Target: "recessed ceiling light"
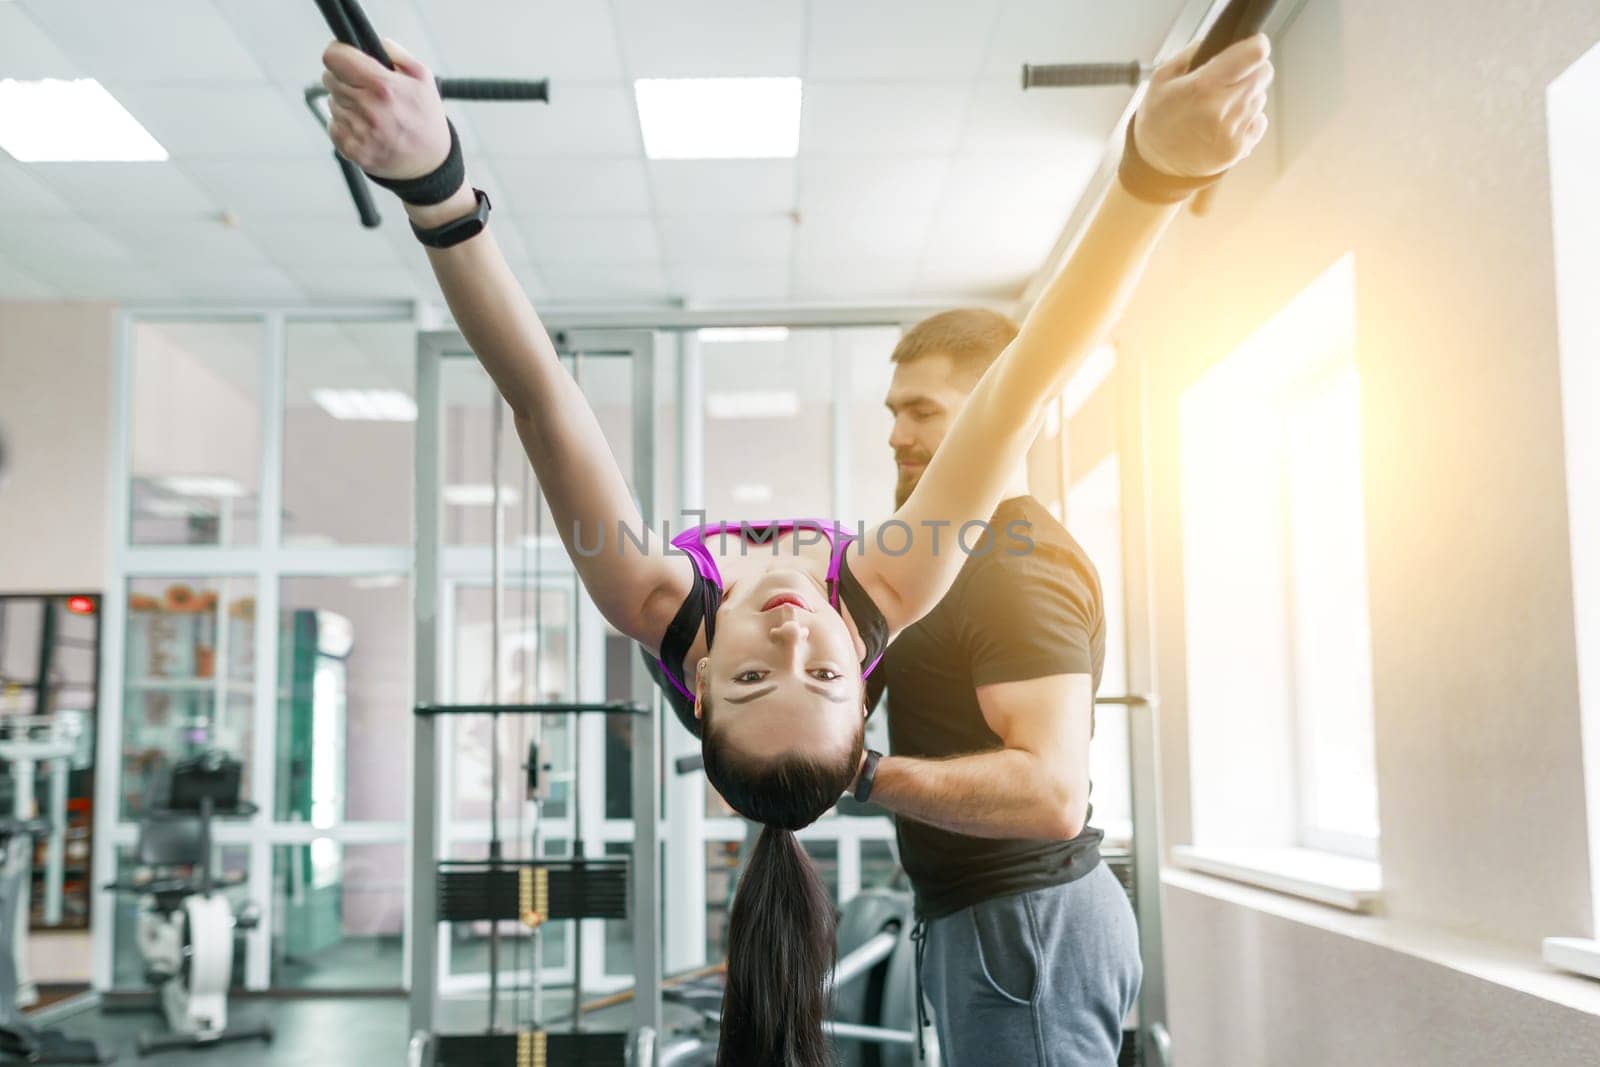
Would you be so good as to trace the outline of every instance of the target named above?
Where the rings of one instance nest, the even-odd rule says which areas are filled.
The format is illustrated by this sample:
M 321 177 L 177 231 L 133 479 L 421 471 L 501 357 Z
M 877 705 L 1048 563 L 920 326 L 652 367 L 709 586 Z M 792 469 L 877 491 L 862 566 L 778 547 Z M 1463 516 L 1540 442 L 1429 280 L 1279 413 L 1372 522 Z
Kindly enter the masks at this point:
M 779 342 L 787 340 L 790 331 L 787 327 L 778 326 L 774 327 L 738 327 L 702 328 L 697 331 L 698 340 L 702 343 Z
M 197 476 L 169 476 L 160 479 L 160 483 L 164 489 L 181 496 L 204 498 L 239 498 L 245 496 L 246 489 L 236 480 L 221 476 L 195 475 Z
M 640 79 L 635 82 L 636 101 L 646 153 L 652 160 L 794 158 L 798 151 L 802 91 L 800 78 L 722 78 Z
M 446 486 L 443 491 L 443 499 L 447 504 L 463 507 L 484 507 L 493 506 L 495 493 L 493 484 L 459 484 Z M 513 504 L 519 500 L 518 491 L 503 486 L 500 491 L 500 501 L 502 506 Z
M 794 391 L 749 391 L 745 392 L 713 392 L 706 395 L 706 412 L 710 417 L 720 419 L 748 419 L 793 417 L 799 412 L 799 397 Z
M 312 400 L 333 418 L 350 421 L 415 421 L 417 413 L 413 398 L 398 390 L 372 389 L 312 389 Z
M 0 147 L 20 162 L 70 162 L 107 161 L 158 162 L 168 160 L 168 153 L 110 93 L 94 79 L 28 81 L 0 79 Z

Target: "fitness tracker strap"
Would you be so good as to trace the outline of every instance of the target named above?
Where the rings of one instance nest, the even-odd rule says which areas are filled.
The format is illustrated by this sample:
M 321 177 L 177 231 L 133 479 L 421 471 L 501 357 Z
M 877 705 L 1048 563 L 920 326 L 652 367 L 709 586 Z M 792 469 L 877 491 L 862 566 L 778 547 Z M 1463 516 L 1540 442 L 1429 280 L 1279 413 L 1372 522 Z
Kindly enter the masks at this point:
M 488 216 L 492 205 L 486 193 L 475 187 L 476 207 L 472 213 L 431 229 L 423 229 L 412 223 L 412 230 L 419 241 L 424 245 L 435 248 L 449 248 L 477 235 L 486 228 Z
M 864 764 L 859 774 L 853 796 L 857 802 L 864 803 L 869 800 L 874 787 L 876 772 L 883 753 L 873 750 L 867 750 Z
M 1137 199 L 1150 203 L 1165 205 L 1180 203 L 1195 193 L 1216 183 L 1225 172 L 1199 177 L 1183 177 L 1167 173 L 1152 166 L 1138 151 L 1134 134 L 1136 118 L 1127 124 L 1124 149 L 1118 171 L 1118 177 L 1125 189 Z
M 419 206 L 431 206 L 448 200 L 465 182 L 464 160 L 457 132 L 453 124 L 447 120 L 450 134 L 450 149 L 444 161 L 430 173 L 411 179 L 386 179 L 367 174 L 371 181 L 393 192 L 404 202 Z

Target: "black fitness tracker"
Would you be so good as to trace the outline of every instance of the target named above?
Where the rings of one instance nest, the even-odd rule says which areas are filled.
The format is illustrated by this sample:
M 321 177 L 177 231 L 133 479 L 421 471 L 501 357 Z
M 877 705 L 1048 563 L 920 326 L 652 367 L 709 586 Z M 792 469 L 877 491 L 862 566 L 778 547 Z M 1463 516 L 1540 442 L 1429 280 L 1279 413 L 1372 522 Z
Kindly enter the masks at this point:
M 861 803 L 866 803 L 869 799 L 874 786 L 876 773 L 882 753 L 868 749 L 865 755 L 865 761 L 858 777 L 853 795 L 854 800 Z
M 492 205 L 486 193 L 475 187 L 476 208 L 472 213 L 431 229 L 422 229 L 412 222 L 412 230 L 419 241 L 426 246 L 443 249 L 452 247 L 477 235 L 486 228 L 488 216 Z

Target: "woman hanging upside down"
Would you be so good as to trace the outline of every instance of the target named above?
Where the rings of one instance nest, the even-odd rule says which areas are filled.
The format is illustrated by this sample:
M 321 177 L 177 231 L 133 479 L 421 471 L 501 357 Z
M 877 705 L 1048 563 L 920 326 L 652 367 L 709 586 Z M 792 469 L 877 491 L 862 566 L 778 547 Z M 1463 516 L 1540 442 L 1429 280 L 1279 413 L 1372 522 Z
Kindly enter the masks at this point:
M 460 151 L 429 70 L 392 41 L 393 71 L 352 47 L 335 43 L 323 54 L 332 110 L 330 134 L 339 152 L 401 195 L 458 325 L 513 412 L 514 422 L 580 579 L 608 622 L 647 649 L 655 677 L 685 725 L 701 738 L 707 776 L 729 805 L 765 826 L 733 903 L 719 1064 L 740 1067 L 820 1067 L 827 1062 L 825 976 L 834 956 L 830 900 L 794 833 L 827 812 L 863 771 L 866 678 L 890 641 L 940 601 L 965 562 L 954 535 L 964 524 L 989 520 L 1052 402 L 1078 364 L 1108 333 L 1156 242 L 1185 198 L 1246 157 L 1265 133 L 1265 83 L 1271 76 L 1265 37 L 1238 43 L 1195 72 L 1186 73 L 1192 51 L 1161 66 L 1130 132 L 1119 178 L 1098 207 L 1075 253 L 1046 287 L 1015 339 L 981 379 L 914 491 L 892 517 L 857 539 L 820 519 L 691 528 L 667 543 L 651 538 L 596 420 L 486 226 L 487 201 L 466 182 Z M 806 447 L 815 430 L 761 447 Z

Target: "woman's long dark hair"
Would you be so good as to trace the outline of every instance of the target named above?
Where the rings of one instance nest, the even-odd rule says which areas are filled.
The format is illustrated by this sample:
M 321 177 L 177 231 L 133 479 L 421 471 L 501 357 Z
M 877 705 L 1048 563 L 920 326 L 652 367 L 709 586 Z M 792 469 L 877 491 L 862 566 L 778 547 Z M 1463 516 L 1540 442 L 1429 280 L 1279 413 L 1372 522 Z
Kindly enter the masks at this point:
M 858 730 L 853 744 L 836 759 L 821 761 L 793 754 L 758 766 L 741 759 L 715 739 L 708 700 L 703 703 L 702 746 L 707 777 L 726 801 L 743 816 L 765 824 L 735 895 L 729 920 L 728 963 L 717 1067 L 829 1067 L 833 1053 L 821 1027 L 828 1014 L 826 984 L 835 956 L 833 902 L 795 833 L 831 808 L 853 781 L 861 759 L 864 731 Z

